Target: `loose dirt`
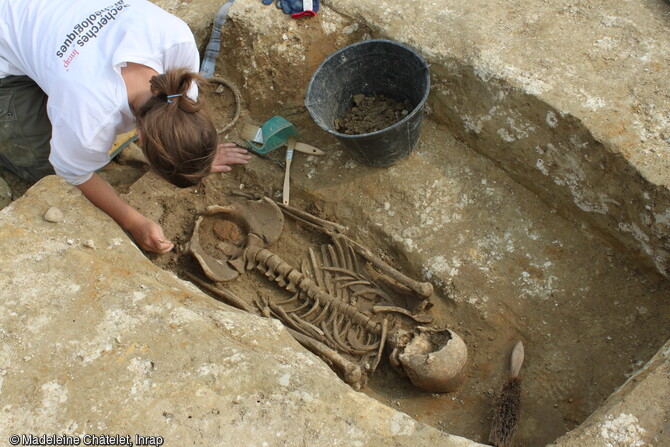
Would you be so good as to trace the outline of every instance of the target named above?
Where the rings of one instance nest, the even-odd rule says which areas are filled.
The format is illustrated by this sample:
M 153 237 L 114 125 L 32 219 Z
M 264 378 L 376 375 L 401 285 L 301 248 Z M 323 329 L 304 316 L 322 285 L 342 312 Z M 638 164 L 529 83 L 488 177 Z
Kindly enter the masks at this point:
M 210 216 L 206 216 L 203 220 L 200 226 L 199 237 L 200 245 L 206 253 L 218 253 L 222 251 L 229 255 L 240 251 L 244 246 L 246 242 L 246 233 L 237 224 L 231 221 L 227 220 L 216 219 Z
M 356 135 L 374 132 L 384 129 L 391 126 L 405 117 L 412 111 L 413 107 L 408 100 L 400 101 L 381 95 L 366 96 L 362 94 L 358 94 L 353 97 L 353 104 L 351 108 L 335 121 L 335 127 L 338 132 L 350 135 Z

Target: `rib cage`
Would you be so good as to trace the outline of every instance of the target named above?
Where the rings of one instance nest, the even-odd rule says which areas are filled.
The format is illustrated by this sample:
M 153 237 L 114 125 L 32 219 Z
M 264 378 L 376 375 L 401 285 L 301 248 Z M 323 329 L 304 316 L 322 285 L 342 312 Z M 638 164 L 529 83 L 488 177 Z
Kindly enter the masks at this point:
M 388 295 L 376 284 L 361 273 L 356 253 L 342 238 L 334 238 L 334 244 L 322 245 L 316 250 L 310 248 L 308 260 L 303 261 L 300 269 L 293 267 L 271 251 L 256 244 L 250 244 L 245 252 L 246 269 L 255 268 L 269 280 L 294 293 L 290 299 L 275 302 L 258 296 L 256 304 L 261 310 L 279 319 L 292 329 L 321 342 L 332 349 L 352 357 L 370 375 L 376 368 L 383 350 L 390 321 L 385 318 L 376 320 L 358 307 L 363 299 L 370 308 L 379 301 L 390 301 Z

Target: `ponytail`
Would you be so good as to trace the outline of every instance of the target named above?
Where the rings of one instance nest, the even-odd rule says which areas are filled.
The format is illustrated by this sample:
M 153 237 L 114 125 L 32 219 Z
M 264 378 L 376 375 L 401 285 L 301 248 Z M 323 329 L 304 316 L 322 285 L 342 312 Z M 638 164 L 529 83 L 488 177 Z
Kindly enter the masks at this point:
M 137 127 L 141 135 L 141 146 L 151 168 L 172 184 L 181 187 L 192 186 L 209 173 L 216 153 L 217 143 L 217 132 L 212 120 L 204 107 L 204 100 L 195 101 L 186 95 L 193 84 L 201 86 L 204 81 L 200 76 L 185 69 L 167 70 L 164 74 L 152 77 L 150 81 L 153 96 L 136 111 Z

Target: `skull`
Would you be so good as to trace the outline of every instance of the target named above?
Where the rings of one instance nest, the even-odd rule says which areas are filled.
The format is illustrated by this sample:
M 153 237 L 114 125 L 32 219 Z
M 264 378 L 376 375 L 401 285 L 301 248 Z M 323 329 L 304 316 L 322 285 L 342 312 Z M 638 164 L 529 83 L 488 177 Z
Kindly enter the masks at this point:
M 421 389 L 431 392 L 450 392 L 456 390 L 465 379 L 465 368 L 467 361 L 467 347 L 461 338 L 454 332 L 448 329 L 434 329 L 419 326 L 414 332 L 413 337 L 397 355 L 397 360 L 403 371 L 414 385 Z

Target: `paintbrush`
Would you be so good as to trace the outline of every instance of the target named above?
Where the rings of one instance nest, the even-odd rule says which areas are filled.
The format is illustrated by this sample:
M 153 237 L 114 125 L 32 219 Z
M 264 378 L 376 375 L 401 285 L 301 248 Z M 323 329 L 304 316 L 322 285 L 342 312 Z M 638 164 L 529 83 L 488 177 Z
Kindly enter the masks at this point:
M 261 128 L 252 124 L 245 124 L 241 130 L 240 135 L 243 139 L 258 143 L 263 143 L 263 138 Z
M 294 136 L 289 136 L 287 144 L 287 151 L 285 161 L 286 166 L 285 171 L 285 177 L 284 177 L 282 201 L 284 205 L 289 205 L 290 185 L 290 170 L 293 157 L 293 154 L 296 143 L 296 140 Z
M 507 447 L 511 446 L 512 439 L 519 419 L 521 395 L 521 380 L 519 376 L 519 372 L 524 359 L 524 347 L 520 340 L 516 344 L 512 352 L 510 363 L 510 375 L 503 386 L 498 399 L 489 436 L 489 441 L 493 446 L 500 447 Z
M 252 141 L 252 142 L 262 144 L 264 141 L 261 128 L 252 124 L 245 124 L 240 133 L 241 139 Z M 324 155 L 325 153 L 320 149 L 305 143 L 299 142 L 296 141 L 294 149 L 295 151 L 312 155 Z

